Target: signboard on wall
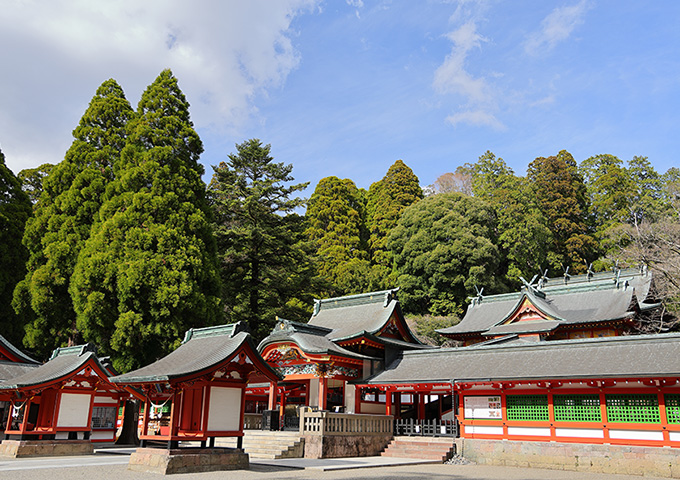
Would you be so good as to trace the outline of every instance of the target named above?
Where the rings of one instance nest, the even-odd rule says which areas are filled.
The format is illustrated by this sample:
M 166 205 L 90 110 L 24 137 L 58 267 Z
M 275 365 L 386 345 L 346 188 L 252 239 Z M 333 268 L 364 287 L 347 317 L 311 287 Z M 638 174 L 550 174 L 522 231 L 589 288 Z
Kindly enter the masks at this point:
M 466 419 L 502 419 L 501 396 L 464 396 L 464 415 Z

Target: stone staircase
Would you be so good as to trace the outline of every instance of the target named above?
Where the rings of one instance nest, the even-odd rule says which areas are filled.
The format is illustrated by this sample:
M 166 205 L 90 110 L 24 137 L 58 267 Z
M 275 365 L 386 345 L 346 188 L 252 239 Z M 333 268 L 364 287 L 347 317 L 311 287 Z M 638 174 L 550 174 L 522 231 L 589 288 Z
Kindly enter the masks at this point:
M 245 452 L 249 454 L 250 458 L 272 459 L 285 458 L 302 458 L 304 455 L 304 439 L 302 439 L 298 432 L 273 431 L 245 430 L 243 440 L 243 448 Z M 236 438 L 217 439 L 216 446 L 221 447 L 227 447 L 236 448 Z
M 455 453 L 455 446 L 454 439 L 449 437 L 419 437 L 399 436 L 394 438 L 380 455 L 389 457 L 416 458 L 426 460 L 435 460 L 444 462 L 451 458 Z

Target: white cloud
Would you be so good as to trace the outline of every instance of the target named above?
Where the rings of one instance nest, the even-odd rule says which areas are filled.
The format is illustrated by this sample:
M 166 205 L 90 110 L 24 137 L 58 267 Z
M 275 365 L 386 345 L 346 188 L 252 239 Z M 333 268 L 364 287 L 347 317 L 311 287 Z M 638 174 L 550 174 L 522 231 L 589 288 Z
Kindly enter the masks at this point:
M 590 6 L 587 0 L 582 0 L 576 4 L 555 8 L 542 22 L 540 30 L 530 35 L 525 43 L 525 51 L 530 54 L 535 55 L 539 54 L 544 51 L 550 51 L 559 43 L 567 39 L 576 27 L 584 22 L 584 17 Z
M 505 130 L 506 127 L 490 112 L 482 110 L 476 110 L 472 111 L 468 111 L 458 112 L 448 116 L 445 120 L 453 126 L 460 124 L 466 124 L 474 126 L 487 126 L 497 130 Z
M 240 125 L 255 112 L 254 98 L 282 85 L 288 75 L 299 63 L 299 55 L 292 42 L 291 22 L 298 14 L 311 11 L 318 0 L 247 1 L 205 0 L 190 2 L 179 0 L 123 0 L 114 2 L 103 0 L 52 0 L 48 2 L 10 0 L 4 3 L 0 20 L 0 64 L 3 68 L 0 96 L 0 145 L 11 168 L 16 171 L 48 161 L 54 163 L 60 160 L 71 141 L 70 135 L 99 84 L 111 76 L 120 83 L 131 103 L 135 106 L 143 89 L 165 68 L 171 68 L 192 105 L 192 118 L 196 126 L 228 129 Z
M 434 73 L 433 87 L 437 93 L 444 95 L 453 94 L 462 98 L 463 103 L 458 107 L 458 111 L 448 116 L 445 121 L 453 125 L 466 124 L 477 126 L 487 126 L 497 129 L 504 128 L 503 124 L 496 118 L 493 112 L 498 109 L 498 100 L 487 79 L 483 76 L 474 76 L 467 68 L 466 63 L 470 54 L 482 50 L 482 45 L 489 40 L 480 34 L 477 26 L 486 7 L 484 2 L 460 1 L 450 21 L 460 25 L 454 30 L 445 35 L 452 43 L 451 51 Z M 488 74 L 494 78 L 502 78 L 503 74 L 496 72 Z
M 486 81 L 482 78 L 474 78 L 465 68 L 465 62 L 469 52 L 475 48 L 480 48 L 482 42 L 486 40 L 476 32 L 476 25 L 472 22 L 468 22 L 456 30 L 445 35 L 453 44 L 451 52 L 446 58 L 444 62 L 435 72 L 433 85 L 436 91 L 441 94 L 452 93 L 462 95 L 475 102 L 481 102 L 487 100 L 489 96 L 487 89 Z

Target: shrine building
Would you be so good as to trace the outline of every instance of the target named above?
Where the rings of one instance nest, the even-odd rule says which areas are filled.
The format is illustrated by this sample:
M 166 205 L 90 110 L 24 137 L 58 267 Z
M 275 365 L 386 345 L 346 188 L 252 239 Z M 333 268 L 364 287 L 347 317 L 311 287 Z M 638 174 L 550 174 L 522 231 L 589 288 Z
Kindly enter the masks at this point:
M 519 292 L 486 296 L 479 295 L 472 299 L 463 318 L 457 325 L 436 331 L 441 335 L 460 342 L 465 346 L 483 342 L 518 342 L 605 337 L 627 334 L 639 328 L 649 315 L 660 307 L 652 293 L 652 275 L 645 269 L 629 269 L 573 276 L 566 275 L 562 278 L 542 278 L 537 282 L 527 282 Z
M 0 447 L 4 455 L 26 455 L 42 443 L 42 451 L 48 451 L 45 445 L 51 445 L 54 454 L 92 453 L 92 442 L 111 442 L 115 441 L 116 421 L 120 400 L 130 397 L 130 392 L 110 382 L 110 373 L 100 362 L 91 344 L 56 349 L 49 361 L 42 365 L 28 367 L 24 373 L 7 379 L 0 383 L 0 395 L 9 399 L 10 407 L 5 430 L 5 439 Z M 69 444 L 74 448 L 65 448 Z
M 249 411 L 256 412 L 268 407 L 273 408 L 275 402 L 288 419 L 295 418 L 295 407 L 304 405 L 324 410 L 353 413 L 385 413 L 385 405 L 376 399 L 365 400 L 353 383 L 380 371 L 404 350 L 418 350 L 432 348 L 421 343 L 413 334 L 407 325 L 397 297 L 398 289 L 388 290 L 315 301 L 313 314 L 307 324 L 280 319 L 270 335 L 261 342 L 258 348 L 266 362 L 285 376 L 279 384 L 276 401 L 267 404 L 266 385 L 250 385 L 248 389 Z

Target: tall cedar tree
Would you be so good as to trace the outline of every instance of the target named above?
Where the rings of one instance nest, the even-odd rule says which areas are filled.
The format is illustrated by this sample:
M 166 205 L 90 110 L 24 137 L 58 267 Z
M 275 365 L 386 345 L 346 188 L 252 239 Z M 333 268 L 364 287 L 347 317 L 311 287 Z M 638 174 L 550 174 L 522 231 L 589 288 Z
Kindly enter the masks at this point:
M 546 217 L 548 226 L 553 234 L 553 243 L 548 254 L 548 260 L 553 274 L 561 274 L 569 266 L 571 274 L 585 271 L 588 262 L 593 261 L 597 256 L 599 246 L 591 234 L 587 220 L 589 207 L 586 187 L 573 158 L 567 151 L 561 150 L 557 156 L 536 158 L 528 167 L 528 178 L 542 214 Z
M 48 177 L 54 166 L 53 164 L 45 163 L 35 168 L 22 170 L 18 173 L 17 177 L 21 183 L 22 189 L 28 196 L 32 204 L 36 204 L 41 196 L 43 189 L 43 182 L 46 177 Z
M 14 344 L 20 344 L 23 337 L 23 325 L 11 306 L 14 289 L 16 285 L 25 275 L 25 263 L 27 259 L 27 252 L 21 241 L 27 219 L 30 217 L 32 208 L 29 197 L 21 188 L 21 183 L 13 173 L 6 165 L 4 154 L 0 150 L 0 330 L 5 338 Z
M 236 145 L 237 153 L 228 155 L 228 161 L 213 167 L 214 174 L 208 190 L 215 217 L 214 227 L 221 264 L 221 273 L 224 290 L 223 299 L 229 322 L 243 321 L 249 324 L 256 337 L 262 338 L 270 332 L 277 315 L 297 321 L 305 321 L 310 313 L 300 306 L 312 302 L 310 297 L 304 303 L 300 297 L 309 291 L 312 272 L 311 252 L 304 236 L 304 218 L 294 213 L 295 209 L 304 205 L 305 199 L 291 196 L 307 187 L 308 183 L 285 185 L 294 180 L 291 174 L 293 166 L 275 162 L 270 153 L 271 145 L 263 145 L 257 138 Z
M 374 272 L 372 277 L 378 281 L 371 289 L 388 288 L 394 280 L 388 277 L 392 273 L 393 261 L 391 253 L 387 247 L 387 239 L 390 231 L 395 227 L 405 208 L 406 208 L 423 198 L 423 193 L 418 178 L 408 166 L 401 160 L 397 160 L 389 169 L 385 176 L 379 181 L 372 184 L 368 192 L 366 210 L 366 224 L 369 234 L 369 248 Z
M 364 292 L 369 286 L 370 266 L 367 249 L 367 236 L 364 224 L 365 199 L 362 193 L 351 180 L 332 176 L 321 179 L 310 199 L 306 213 L 307 228 L 305 233 L 312 242 L 319 261 L 318 276 L 324 296 L 338 296 Z
M 189 105 L 170 70 L 164 70 L 144 92 L 138 105 L 137 116 L 130 125 L 128 138 L 114 180 L 107 190 L 107 200 L 100 210 L 100 218 L 78 260 L 71 285 L 71 290 L 77 315 L 77 325 L 85 340 L 98 344 L 102 353 L 111 355 L 115 369 L 126 371 L 147 364 L 177 348 L 186 329 L 214 324 L 221 321 L 219 282 L 215 247 L 209 216 L 205 185 L 201 179 L 203 168 L 197 161 L 204 148 L 189 118 Z
M 441 315 L 461 315 L 467 296 L 475 293 L 475 285 L 494 292 L 499 261 L 499 253 L 494 241 L 494 212 L 484 201 L 458 193 L 448 193 L 430 196 L 406 209 L 397 225 L 392 231 L 389 238 L 389 246 L 393 253 L 399 275 L 398 281 L 402 291 L 400 298 L 407 313 Z
M 513 171 L 501 158 L 497 158 L 492 152 L 488 151 L 473 164 L 468 164 L 458 169 L 471 177 L 471 186 L 474 196 L 488 203 L 494 210 L 497 220 L 497 245 L 500 250 L 508 288 L 519 283 L 519 277 L 523 275 L 529 277 L 540 272 L 541 268 L 546 265 L 548 250 L 552 237 L 545 218 L 540 211 L 526 179 L 515 175 Z
M 631 209 L 635 188 L 632 178 L 620 159 L 612 155 L 605 154 L 593 156 L 582 161 L 579 167 L 579 172 L 582 176 L 586 185 L 591 206 L 590 211 L 593 224 L 594 223 L 597 235 L 600 239 L 604 237 L 608 229 L 623 223 L 628 223 L 631 218 Z
M 53 168 L 43 182 L 44 188 L 36 207 L 35 217 L 28 224 L 24 241 L 30 252 L 27 277 L 17 288 L 15 305 L 18 311 L 31 320 L 26 326 L 24 344 L 42 356 L 47 356 L 55 347 L 77 344 L 80 340 L 75 323 L 75 313 L 68 289 L 78 255 L 89 237 L 92 225 L 97 216 L 106 187 L 113 178 L 113 171 L 126 140 L 126 125 L 134 113 L 121 88 L 113 79 L 104 82 L 97 90 L 79 124 L 73 132 L 74 140 L 63 161 Z M 37 185 L 33 185 L 31 190 L 35 192 Z

